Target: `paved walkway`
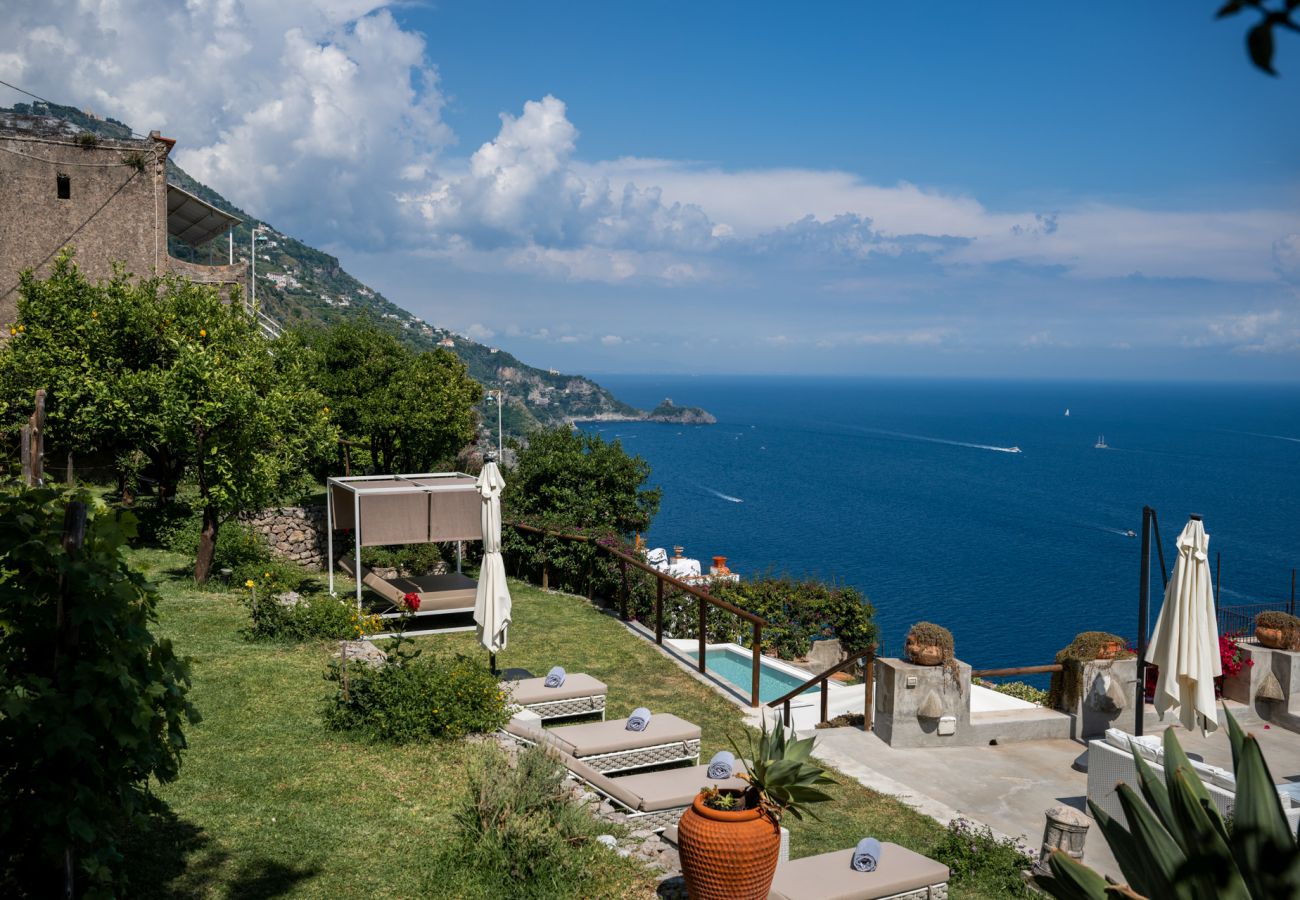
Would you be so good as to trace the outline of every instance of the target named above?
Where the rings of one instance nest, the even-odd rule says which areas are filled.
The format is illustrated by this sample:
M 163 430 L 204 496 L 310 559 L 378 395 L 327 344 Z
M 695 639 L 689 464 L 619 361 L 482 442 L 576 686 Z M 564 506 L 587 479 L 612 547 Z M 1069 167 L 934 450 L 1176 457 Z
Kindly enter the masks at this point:
M 1037 741 L 990 746 L 919 749 L 892 749 L 874 735 L 853 728 L 818 730 L 817 755 L 866 786 L 893 796 L 944 823 L 959 815 L 991 827 L 999 835 L 1020 839 L 1036 851 L 1041 841 L 1046 809 L 1064 803 L 1086 812 L 1086 744 L 1067 740 Z M 1300 735 L 1265 723 L 1239 704 L 1228 704 L 1243 726 L 1257 737 L 1276 781 L 1300 780 Z M 1179 730 L 1179 738 L 1190 756 L 1231 770 L 1231 752 L 1225 728 L 1205 738 Z M 1120 879 L 1120 871 L 1095 827 L 1089 830 L 1084 861 L 1100 872 Z M 1165 727 L 1150 715 L 1144 730 L 1159 735 Z

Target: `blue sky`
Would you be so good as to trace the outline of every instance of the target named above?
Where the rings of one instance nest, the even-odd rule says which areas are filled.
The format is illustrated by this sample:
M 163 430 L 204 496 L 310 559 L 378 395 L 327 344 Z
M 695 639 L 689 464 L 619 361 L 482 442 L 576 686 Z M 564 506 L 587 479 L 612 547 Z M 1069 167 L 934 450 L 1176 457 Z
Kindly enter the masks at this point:
M 350 270 L 416 314 L 543 365 L 584 372 L 755 372 L 1298 380 L 1300 366 L 1300 38 L 1280 37 L 1277 80 L 1253 70 L 1242 48 L 1247 19 L 1214 22 L 1214 3 L 784 4 L 386 3 L 382 0 L 128 1 L 78 15 L 69 0 L 22 0 L 0 45 L 0 78 L 179 138 L 176 157 L 189 171 L 281 229 L 335 252 Z

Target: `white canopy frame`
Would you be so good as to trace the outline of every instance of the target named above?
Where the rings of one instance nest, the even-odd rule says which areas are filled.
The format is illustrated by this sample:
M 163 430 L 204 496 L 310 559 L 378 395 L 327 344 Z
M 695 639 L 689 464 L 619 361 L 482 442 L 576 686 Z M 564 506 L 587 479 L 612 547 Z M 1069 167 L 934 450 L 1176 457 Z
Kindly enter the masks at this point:
M 354 529 L 353 573 L 356 580 L 355 596 L 358 612 L 362 607 L 362 580 L 361 547 L 389 544 L 456 541 L 457 547 L 457 574 L 461 571 L 462 541 L 482 539 L 481 502 L 475 477 L 459 472 L 330 477 L 326 484 L 327 516 L 327 559 L 330 595 L 336 595 L 334 576 L 335 561 L 334 531 L 343 528 Z M 381 531 L 380 539 L 367 541 L 365 531 L 368 518 L 372 531 Z M 396 521 L 390 524 L 383 518 L 385 506 Z M 472 605 L 466 610 L 444 610 L 448 612 L 473 611 Z M 444 517 L 435 518 L 441 505 Z M 382 614 L 386 619 L 398 614 Z M 410 498 L 405 504 L 400 498 Z

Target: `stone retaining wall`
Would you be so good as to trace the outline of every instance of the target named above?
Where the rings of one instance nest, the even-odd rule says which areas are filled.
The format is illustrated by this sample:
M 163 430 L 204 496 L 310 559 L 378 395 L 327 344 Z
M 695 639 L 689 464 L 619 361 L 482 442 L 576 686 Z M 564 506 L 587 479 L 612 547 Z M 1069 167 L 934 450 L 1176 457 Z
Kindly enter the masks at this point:
M 240 521 L 265 538 L 274 553 L 308 568 L 319 569 L 324 567 L 327 551 L 327 534 L 325 524 L 326 509 L 322 506 L 300 507 L 270 508 L 241 516 Z

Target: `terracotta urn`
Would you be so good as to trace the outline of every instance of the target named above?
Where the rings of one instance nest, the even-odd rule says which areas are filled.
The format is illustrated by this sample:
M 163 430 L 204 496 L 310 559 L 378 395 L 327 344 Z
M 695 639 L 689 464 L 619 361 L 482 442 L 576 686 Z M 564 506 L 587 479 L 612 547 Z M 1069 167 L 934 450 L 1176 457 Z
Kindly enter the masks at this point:
M 1262 646 L 1271 649 L 1292 649 L 1287 646 L 1287 636 L 1283 629 L 1260 625 L 1255 628 L 1255 636 Z
M 691 900 L 763 900 L 768 896 L 780 853 L 780 829 L 776 823 L 759 809 L 728 811 L 712 809 L 706 806 L 701 792 L 682 817 L 678 825 L 679 848 L 683 874 Z
M 1106 660 L 1113 659 L 1119 654 L 1122 649 L 1121 641 L 1109 641 L 1099 647 L 1095 658 L 1099 660 Z
M 924 643 L 910 633 L 906 639 L 905 650 L 906 659 L 913 664 L 927 666 L 936 666 L 942 664 L 944 657 L 944 650 L 940 645 Z

